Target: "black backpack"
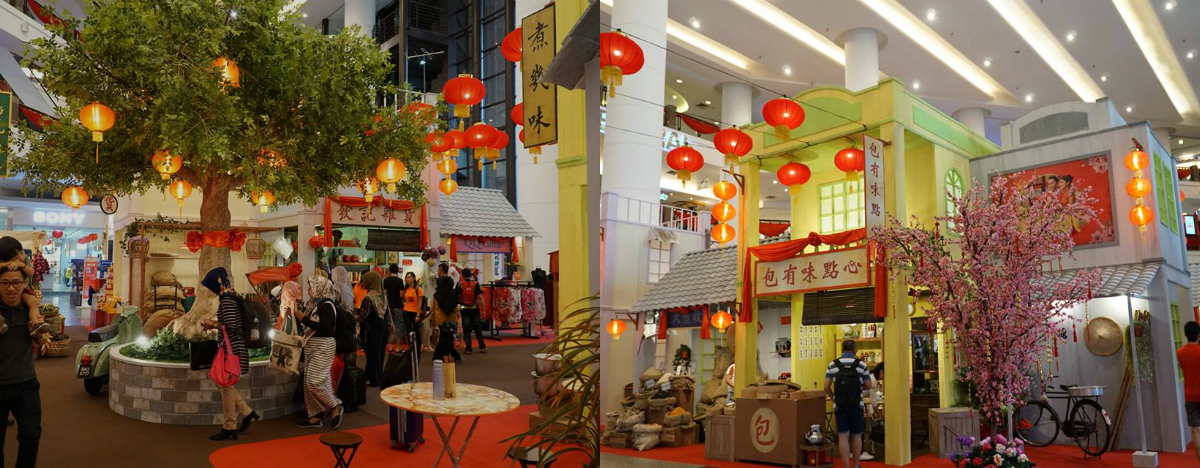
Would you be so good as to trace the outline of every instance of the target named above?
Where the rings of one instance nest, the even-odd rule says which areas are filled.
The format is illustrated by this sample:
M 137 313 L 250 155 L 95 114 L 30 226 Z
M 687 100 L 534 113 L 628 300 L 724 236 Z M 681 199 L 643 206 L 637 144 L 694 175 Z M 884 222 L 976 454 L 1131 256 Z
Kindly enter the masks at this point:
M 858 371 L 860 360 L 856 359 L 848 366 L 843 364 L 840 358 L 833 361 L 837 371 L 835 375 L 833 388 L 834 392 L 834 404 L 839 408 L 856 408 L 862 405 L 862 378 Z
M 335 325 L 334 336 L 336 344 L 336 354 L 347 354 L 357 352 L 357 345 L 355 337 L 356 327 L 356 320 L 354 314 L 340 306 L 337 301 L 327 300 L 335 308 Z

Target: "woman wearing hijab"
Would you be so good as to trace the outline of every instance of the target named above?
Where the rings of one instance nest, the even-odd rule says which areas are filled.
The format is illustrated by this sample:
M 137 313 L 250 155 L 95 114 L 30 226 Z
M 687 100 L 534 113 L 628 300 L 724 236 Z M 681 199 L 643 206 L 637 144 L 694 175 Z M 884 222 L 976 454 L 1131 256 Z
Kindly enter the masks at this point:
M 361 307 L 362 326 L 364 330 L 364 352 L 366 356 L 366 367 L 365 372 L 368 386 L 377 386 L 381 383 L 383 361 L 386 351 L 388 331 L 385 316 L 388 306 L 383 293 L 381 276 L 376 272 L 372 271 L 363 275 L 360 283 L 367 292 Z
M 296 424 L 300 427 L 321 427 L 326 416 L 332 416 L 332 425 L 335 429 L 341 425 L 343 412 L 342 403 L 334 394 L 331 372 L 333 361 L 336 355 L 335 328 L 336 315 L 334 286 L 328 279 L 318 276 L 308 277 L 309 295 L 313 298 L 315 307 L 306 313 L 297 310 L 293 312 L 303 325 L 311 329 L 308 339 L 304 347 L 306 366 L 304 373 L 303 391 L 308 419 Z
M 218 328 L 218 343 L 223 344 L 228 339 L 232 353 L 238 357 L 241 365 L 241 375 L 249 374 L 249 365 L 250 361 L 247 348 L 243 339 L 242 301 L 233 288 L 225 268 L 219 267 L 208 272 L 200 283 L 219 297 L 216 321 L 210 320 L 203 322 L 204 327 L 209 329 Z M 249 407 L 244 399 L 234 386 L 225 387 L 217 385 L 221 396 L 224 418 L 221 431 L 209 438 L 213 440 L 237 439 L 238 434 L 246 431 L 254 420 L 259 419 L 259 415 Z
M 338 266 L 333 269 L 331 273 L 331 279 L 335 289 L 335 301 L 347 311 L 353 312 L 356 308 L 355 294 L 350 279 L 349 273 L 344 267 Z
M 302 306 L 302 300 L 301 291 L 298 283 L 294 281 L 288 281 L 282 287 L 280 303 L 280 316 L 275 328 L 282 328 L 284 321 L 284 317 L 295 314 L 296 310 Z

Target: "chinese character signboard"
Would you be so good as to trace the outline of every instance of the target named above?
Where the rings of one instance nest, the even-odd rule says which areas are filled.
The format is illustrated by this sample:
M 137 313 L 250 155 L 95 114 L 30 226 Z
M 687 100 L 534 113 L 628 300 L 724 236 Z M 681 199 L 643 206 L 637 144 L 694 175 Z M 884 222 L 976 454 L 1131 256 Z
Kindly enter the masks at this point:
M 760 297 L 774 295 L 868 286 L 871 279 L 866 247 L 865 246 L 803 255 L 777 262 L 760 262 L 756 264 L 755 281 L 755 295 Z
M 557 142 L 557 108 L 556 85 L 537 82 L 555 57 L 557 42 L 555 34 L 555 6 L 551 4 L 545 8 L 524 18 L 521 23 L 523 48 L 521 62 L 523 102 L 524 106 L 523 126 L 525 135 L 524 146 L 528 148 Z
M 880 140 L 864 135 L 865 174 L 864 187 L 866 216 L 865 217 L 868 236 L 874 228 L 885 228 L 886 212 L 884 201 L 885 191 L 885 177 L 883 151 L 884 145 Z
M 512 238 L 488 237 L 466 236 L 459 236 L 457 235 L 452 237 L 456 250 L 459 254 L 470 253 L 507 254 L 511 254 Z
M 0 178 L 9 176 L 9 159 L 10 153 L 9 146 L 12 121 L 12 93 L 7 91 L 0 92 Z
M 353 207 L 339 203 L 336 199 L 330 199 L 330 208 L 331 212 L 328 219 L 334 224 L 396 227 L 421 229 L 421 218 L 419 208 L 405 209 L 397 209 L 387 206 L 373 204 L 369 206 Z
M 666 314 L 668 327 L 669 329 L 688 328 L 695 328 L 705 325 L 704 316 L 704 312 L 698 308 L 689 312 L 685 312 L 672 310 Z

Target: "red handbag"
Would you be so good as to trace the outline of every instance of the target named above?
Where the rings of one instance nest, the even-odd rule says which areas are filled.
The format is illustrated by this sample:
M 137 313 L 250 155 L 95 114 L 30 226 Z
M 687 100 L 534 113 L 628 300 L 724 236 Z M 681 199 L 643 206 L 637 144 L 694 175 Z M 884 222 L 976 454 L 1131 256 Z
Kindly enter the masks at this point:
M 229 387 L 236 384 L 241 373 L 240 358 L 232 350 L 225 327 L 221 324 L 221 333 L 223 340 L 223 346 L 219 346 L 211 368 L 208 374 L 215 384 L 222 387 Z

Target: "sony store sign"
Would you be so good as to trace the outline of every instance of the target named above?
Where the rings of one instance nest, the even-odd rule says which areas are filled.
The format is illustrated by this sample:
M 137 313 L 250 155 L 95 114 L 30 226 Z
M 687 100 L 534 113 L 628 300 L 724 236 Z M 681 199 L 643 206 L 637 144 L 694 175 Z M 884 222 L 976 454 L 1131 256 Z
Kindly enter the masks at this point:
M 14 208 L 13 213 L 13 224 L 20 226 L 74 227 L 89 228 L 104 228 L 106 223 L 103 216 L 95 213 L 79 211 Z

